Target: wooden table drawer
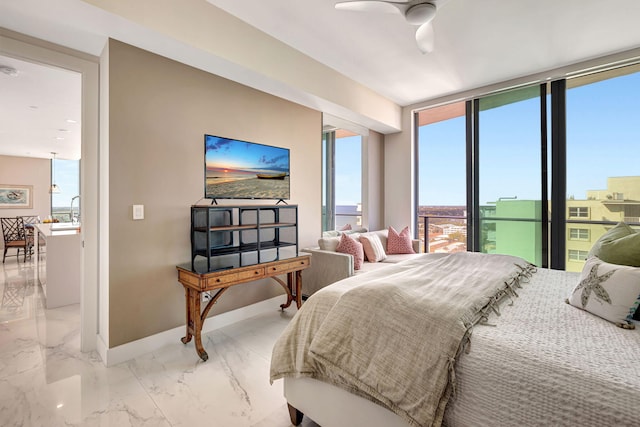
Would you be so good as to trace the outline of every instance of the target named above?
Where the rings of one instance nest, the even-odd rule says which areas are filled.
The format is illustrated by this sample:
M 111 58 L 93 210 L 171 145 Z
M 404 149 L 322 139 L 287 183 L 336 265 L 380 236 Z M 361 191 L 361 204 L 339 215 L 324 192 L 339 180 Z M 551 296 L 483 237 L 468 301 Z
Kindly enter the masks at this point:
M 309 258 L 300 260 L 269 266 L 267 273 L 269 274 L 278 273 L 282 273 L 299 270 L 305 268 L 309 266 Z
M 254 269 L 240 272 L 238 274 L 238 279 L 241 280 L 253 279 L 257 280 L 263 277 L 264 275 L 264 268 L 260 267 Z
M 214 286 L 227 284 L 237 282 L 239 278 L 239 273 L 228 273 L 220 276 L 212 277 L 207 279 L 207 288 Z

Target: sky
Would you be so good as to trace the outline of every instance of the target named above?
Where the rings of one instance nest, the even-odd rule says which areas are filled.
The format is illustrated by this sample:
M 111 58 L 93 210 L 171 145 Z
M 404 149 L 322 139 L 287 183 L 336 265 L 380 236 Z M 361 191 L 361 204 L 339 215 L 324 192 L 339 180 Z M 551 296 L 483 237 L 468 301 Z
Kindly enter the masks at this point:
M 640 118 L 640 73 L 637 73 L 567 90 L 567 195 L 580 199 L 586 198 L 586 190 L 606 189 L 607 177 L 640 175 L 640 129 L 636 124 Z M 501 197 L 516 197 L 520 199 L 540 199 L 540 144 L 539 99 L 531 99 L 480 112 L 480 150 L 479 155 L 480 203 L 485 204 Z M 419 131 L 420 154 L 419 205 L 466 205 L 465 120 L 460 117 L 421 127 Z
M 336 196 L 335 205 L 355 205 L 361 202 L 362 174 L 362 153 L 361 136 L 353 136 L 351 137 L 339 138 L 336 140 L 335 171 L 335 182 Z
M 283 148 L 206 135 L 205 141 L 206 147 L 206 160 L 207 168 L 216 169 L 231 169 L 261 171 L 265 170 L 289 172 L 289 150 Z
M 60 189 L 60 193 L 56 193 L 52 194 L 52 207 L 70 207 L 71 199 L 75 196 L 80 194 L 79 189 L 79 160 L 62 160 L 56 159 L 53 181 Z M 77 207 L 77 201 L 73 203 Z

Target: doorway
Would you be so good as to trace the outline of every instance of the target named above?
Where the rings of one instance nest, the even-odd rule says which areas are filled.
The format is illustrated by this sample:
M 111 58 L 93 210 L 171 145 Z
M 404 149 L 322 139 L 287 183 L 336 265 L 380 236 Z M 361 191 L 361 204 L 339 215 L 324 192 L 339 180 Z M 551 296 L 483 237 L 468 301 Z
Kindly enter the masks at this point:
M 81 84 L 78 101 L 79 131 L 79 154 L 78 159 L 83 158 L 80 167 L 80 194 L 82 201 L 83 220 L 81 230 L 82 247 L 80 265 L 80 350 L 84 352 L 96 349 L 98 329 L 98 235 L 98 112 L 98 81 L 99 59 L 79 52 L 75 54 L 69 50 L 44 41 L 40 41 L 3 29 L 0 33 L 0 56 L 68 73 L 79 75 Z M 58 138 L 64 138 L 66 127 L 50 125 Z M 69 129 L 74 123 L 67 122 Z M 72 116 L 67 119 L 75 120 Z

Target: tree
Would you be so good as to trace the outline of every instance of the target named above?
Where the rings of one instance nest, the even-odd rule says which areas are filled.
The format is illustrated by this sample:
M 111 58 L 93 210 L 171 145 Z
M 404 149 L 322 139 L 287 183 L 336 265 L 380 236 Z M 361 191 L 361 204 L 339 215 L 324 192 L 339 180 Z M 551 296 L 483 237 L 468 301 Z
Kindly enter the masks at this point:
M 449 234 L 449 239 L 453 241 L 460 242 L 465 242 L 466 240 L 466 236 L 463 234 L 459 232 L 456 232 Z

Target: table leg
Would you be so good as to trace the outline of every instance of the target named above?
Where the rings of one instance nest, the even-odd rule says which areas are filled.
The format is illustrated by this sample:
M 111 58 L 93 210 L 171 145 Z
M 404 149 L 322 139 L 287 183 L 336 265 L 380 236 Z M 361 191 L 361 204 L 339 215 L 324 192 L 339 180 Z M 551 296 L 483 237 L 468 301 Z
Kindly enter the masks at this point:
M 296 280 L 295 279 L 296 287 L 296 294 L 295 296 L 297 308 L 300 309 L 302 304 L 302 270 L 299 270 L 295 272 Z
M 196 352 L 203 361 L 208 361 L 208 355 L 202 344 L 201 335 L 201 331 L 203 323 L 201 316 L 201 292 L 188 288 L 187 289 L 188 300 L 187 315 L 187 335 L 180 340 L 185 344 L 191 340 L 191 336 L 195 338 L 195 342 Z
M 293 282 L 294 276 L 292 272 L 287 273 L 287 284 L 283 283 L 279 278 L 272 277 L 282 285 L 285 290 L 287 294 L 287 299 L 286 303 L 280 305 L 282 310 L 289 307 L 291 303 L 294 299 L 293 290 Z
M 190 308 L 190 295 L 191 289 L 185 286 L 185 301 L 186 305 L 185 309 L 186 315 L 186 335 L 181 338 L 182 344 L 186 344 L 191 341 L 192 337 L 191 331 L 193 327 L 192 314 Z
M 200 358 L 204 361 L 208 361 L 208 355 L 203 346 L 201 338 L 201 333 L 203 322 L 201 315 L 201 292 L 192 291 L 191 295 L 192 305 L 192 316 L 194 324 L 194 330 L 195 344 L 196 350 Z

